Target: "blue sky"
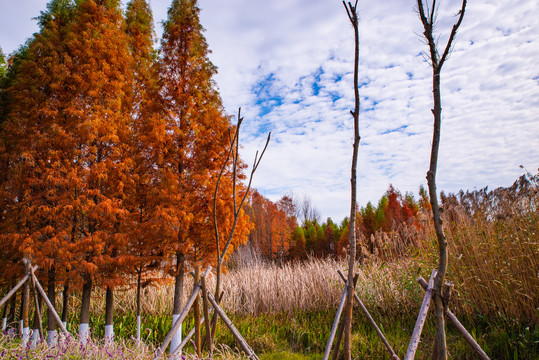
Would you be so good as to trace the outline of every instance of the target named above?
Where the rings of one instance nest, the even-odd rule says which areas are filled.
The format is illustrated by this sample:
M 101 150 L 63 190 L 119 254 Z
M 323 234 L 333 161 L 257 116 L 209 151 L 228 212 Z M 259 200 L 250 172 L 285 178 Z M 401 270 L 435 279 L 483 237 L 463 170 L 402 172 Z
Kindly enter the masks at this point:
M 210 57 L 219 70 L 216 80 L 227 111 L 233 115 L 241 105 L 244 117 L 243 156 L 247 162 L 252 161 L 255 151 L 263 146 L 266 131 L 272 130 L 272 141 L 255 177 L 254 185 L 263 194 L 275 200 L 284 194 L 291 193 L 298 197 L 309 196 L 324 218 L 330 216 L 338 222 L 349 213 L 352 140 L 352 120 L 349 112 L 353 107 L 353 33 L 341 1 L 274 0 L 232 0 L 222 1 L 200 0 L 201 18 L 212 53 Z M 449 192 L 485 187 L 509 186 L 522 173 L 521 164 L 534 173 L 539 167 L 539 21 L 539 4 L 534 0 L 474 0 L 468 2 L 467 12 L 457 37 L 453 51 L 442 72 L 443 123 L 438 173 L 438 189 Z M 422 31 L 413 0 L 388 0 L 377 2 L 359 1 L 360 28 L 361 138 L 358 169 L 358 196 L 360 204 L 378 200 L 390 183 L 402 191 L 417 191 L 420 184 L 425 184 L 432 134 L 431 70 L 423 55 L 426 47 L 419 35 Z M 33 18 L 45 7 L 46 0 L 0 0 L 0 46 L 7 52 L 11 52 L 38 28 Z M 441 43 L 445 42 L 458 9 L 458 1 L 439 1 L 438 28 Z M 161 23 L 170 0 L 151 0 L 159 36 Z

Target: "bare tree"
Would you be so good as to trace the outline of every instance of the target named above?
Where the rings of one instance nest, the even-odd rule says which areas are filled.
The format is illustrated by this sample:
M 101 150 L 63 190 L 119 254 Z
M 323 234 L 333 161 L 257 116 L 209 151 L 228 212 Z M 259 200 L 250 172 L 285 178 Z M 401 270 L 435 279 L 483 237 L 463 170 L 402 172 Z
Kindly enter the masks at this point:
M 434 283 L 434 299 L 436 323 L 436 333 L 433 351 L 433 358 L 438 360 L 447 359 L 443 297 L 442 290 L 448 263 L 447 244 L 442 224 L 441 213 L 437 198 L 436 181 L 436 174 L 441 125 L 441 111 L 440 75 L 442 67 L 450 52 L 455 36 L 464 16 L 467 1 L 463 0 L 457 21 L 453 26 L 445 48 L 441 56 L 438 51 L 438 45 L 434 36 L 437 8 L 436 0 L 432 0 L 430 8 L 424 5 L 422 0 L 417 0 L 418 11 L 424 30 L 423 34 L 430 50 L 428 55 L 433 72 L 433 94 L 434 106 L 432 110 L 434 118 L 434 127 L 429 170 L 427 174 L 428 187 L 434 225 L 439 245 L 439 263 Z
M 357 171 L 357 162 L 360 138 L 359 131 L 359 117 L 360 103 L 358 78 L 359 56 L 359 19 L 357 13 L 357 0 L 353 6 L 349 1 L 348 5 L 343 1 L 348 16 L 354 28 L 355 40 L 354 79 L 355 108 L 351 113 L 353 117 L 354 125 L 354 136 L 353 151 L 351 173 L 351 201 L 349 231 L 349 240 L 350 244 L 349 251 L 349 259 L 347 283 L 347 294 L 344 312 L 344 334 L 343 355 L 345 360 L 351 359 L 351 327 L 353 312 L 354 290 L 354 267 L 356 252 L 356 240 L 355 227 L 357 195 L 356 183 Z
M 313 221 L 320 222 L 321 218 L 320 212 L 313 206 L 311 198 L 307 195 L 305 195 L 299 204 L 297 212 L 300 214 L 301 219 L 304 225 L 307 221 L 315 222 Z
M 241 107 L 238 111 L 238 122 L 233 136 L 229 134 L 230 140 L 230 144 L 225 162 L 222 167 L 216 183 L 213 202 L 213 217 L 217 256 L 216 282 L 215 293 L 215 299 L 220 299 L 221 289 L 221 276 L 223 261 L 233 238 L 236 227 L 241 210 L 251 187 L 253 177 L 260 163 L 270 141 L 271 136 L 271 132 L 269 133 L 264 147 L 261 153 L 256 152 L 247 187 L 243 195 L 238 200 L 237 187 L 237 172 L 239 164 L 239 135 L 241 126 L 243 119 L 241 116 Z M 229 164 L 230 159 L 232 168 L 232 188 L 233 214 L 234 218 L 232 226 L 226 242 L 223 248 L 221 248 L 220 237 L 217 220 L 217 201 L 220 181 Z M 215 335 L 216 317 L 212 321 L 212 337 Z

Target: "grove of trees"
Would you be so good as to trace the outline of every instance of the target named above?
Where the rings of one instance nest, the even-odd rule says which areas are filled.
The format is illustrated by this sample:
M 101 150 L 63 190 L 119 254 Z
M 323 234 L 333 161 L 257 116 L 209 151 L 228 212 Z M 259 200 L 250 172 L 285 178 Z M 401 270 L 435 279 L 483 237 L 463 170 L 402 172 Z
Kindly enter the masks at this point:
M 0 252 L 1 282 L 6 289 L 23 272 L 21 260 L 24 256 L 40 267 L 40 276 L 47 281 L 49 295 L 54 304 L 57 286 L 64 285 L 64 300 L 74 288 L 82 292 L 79 334 L 87 335 L 92 288 L 100 287 L 106 290 L 106 328 L 111 336 L 114 290 L 120 286 L 151 282 L 160 272 L 175 276 L 176 285 L 174 314 L 180 309 L 185 266 L 214 264 L 221 249 L 215 249 L 213 214 L 214 189 L 229 146 L 229 134 L 233 129 L 212 79 L 216 69 L 208 57 L 208 49 L 198 17 L 199 9 L 195 0 L 174 0 L 169 9 L 160 46 L 156 49 L 152 15 L 147 0 L 130 0 L 124 12 L 118 0 L 52 0 L 38 18 L 40 30 L 5 62 L 2 54 L 0 78 Z M 225 167 L 220 186 L 216 208 L 219 231 L 228 235 L 234 215 L 232 209 L 232 169 Z M 245 242 L 251 225 L 243 210 L 239 215 L 232 245 Z M 240 193 L 245 191 L 241 183 L 236 190 Z M 48 330 L 56 329 L 52 321 Z

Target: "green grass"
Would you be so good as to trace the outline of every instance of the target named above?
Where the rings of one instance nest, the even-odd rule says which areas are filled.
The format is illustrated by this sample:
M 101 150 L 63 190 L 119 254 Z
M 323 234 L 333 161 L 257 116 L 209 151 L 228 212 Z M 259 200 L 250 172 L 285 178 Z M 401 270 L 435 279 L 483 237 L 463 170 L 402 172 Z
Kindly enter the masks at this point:
M 335 315 L 335 308 L 327 311 L 298 312 L 274 314 L 246 315 L 230 314 L 230 318 L 242 335 L 262 360 L 281 359 L 301 360 L 306 359 L 318 359 L 322 357 Z M 532 324 L 526 324 L 499 318 L 477 316 L 472 319 L 461 317 L 461 321 L 484 350 L 493 359 L 539 359 L 539 329 Z M 371 309 L 371 313 L 396 352 L 401 358 L 405 354 L 417 314 L 412 313 L 386 314 L 380 309 Z M 370 359 L 390 359 L 387 351 L 375 332 L 362 314 L 356 309 L 353 325 L 353 358 Z M 146 343 L 158 347 L 171 327 L 170 317 L 165 315 L 142 315 L 142 340 Z M 448 322 L 447 327 L 447 341 L 450 357 L 456 359 L 476 359 L 475 354 L 454 327 Z M 120 313 L 115 316 L 115 333 L 117 337 L 126 340 L 132 339 L 136 331 L 136 316 L 131 313 Z M 433 317 L 429 316 L 424 328 L 416 359 L 429 359 L 435 328 Z M 220 323 L 216 336 L 216 343 L 225 345 L 233 349 L 239 346 L 224 324 Z M 104 316 L 92 316 L 90 322 L 93 336 L 98 339 L 104 336 Z M 184 323 L 182 331 L 185 337 L 195 323 L 190 315 Z M 75 334 L 79 331 L 75 315 L 68 321 L 68 330 Z M 194 353 L 192 342 L 184 349 L 188 353 Z

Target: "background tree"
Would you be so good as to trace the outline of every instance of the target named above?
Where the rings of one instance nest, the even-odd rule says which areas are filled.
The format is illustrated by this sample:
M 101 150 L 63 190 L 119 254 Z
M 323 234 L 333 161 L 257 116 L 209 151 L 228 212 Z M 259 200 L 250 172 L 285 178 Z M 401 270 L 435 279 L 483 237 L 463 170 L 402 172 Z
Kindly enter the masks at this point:
M 466 6 L 466 0 L 462 1 L 461 9 L 458 14 L 458 19 L 451 31 L 449 38 L 442 54 L 440 55 L 434 33 L 437 7 L 435 0 L 433 0 L 429 9 L 428 2 L 425 8 L 422 0 L 417 0 L 418 11 L 424 30 L 423 34 L 427 42 L 429 49 L 428 55 L 433 72 L 433 99 L 434 105 L 432 111 L 434 118 L 434 127 L 429 169 L 427 173 L 428 189 L 434 224 L 439 246 L 439 263 L 436 276 L 434 282 L 434 289 L 433 294 L 434 298 L 436 322 L 436 333 L 433 352 L 433 358 L 438 359 L 447 359 L 447 355 L 445 331 L 444 308 L 442 298 L 442 289 L 447 268 L 448 257 L 447 252 L 447 243 L 442 224 L 441 213 L 438 203 L 436 184 L 436 175 L 441 126 L 441 115 L 442 109 L 441 105 L 440 78 L 442 67 L 450 52 L 455 36 L 463 18 Z

